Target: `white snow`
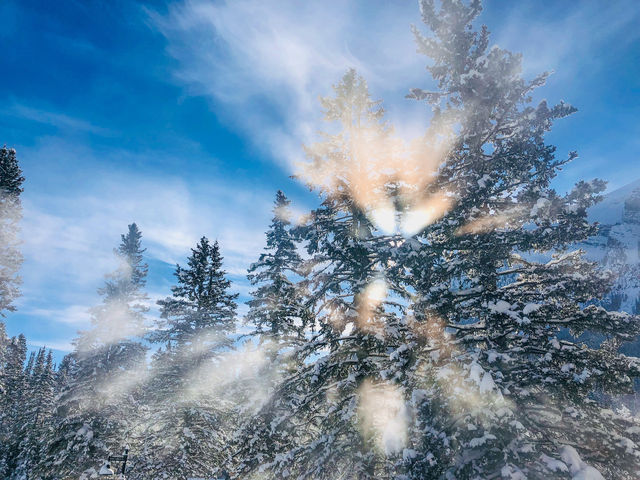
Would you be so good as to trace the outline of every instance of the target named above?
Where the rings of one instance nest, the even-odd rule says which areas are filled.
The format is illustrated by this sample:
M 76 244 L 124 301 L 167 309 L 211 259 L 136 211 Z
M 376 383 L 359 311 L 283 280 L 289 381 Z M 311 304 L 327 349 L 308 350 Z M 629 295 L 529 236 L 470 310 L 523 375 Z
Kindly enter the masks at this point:
M 354 328 L 354 323 L 352 322 L 348 322 L 345 326 L 345 327 L 341 335 L 342 338 L 347 337 L 353 332 Z
M 578 452 L 573 447 L 566 445 L 561 448 L 561 458 L 563 462 L 569 466 L 570 473 L 573 474 L 572 480 L 604 480 L 604 478 L 598 470 L 593 467 L 586 464 L 581 458 Z
M 486 440 L 495 440 L 496 438 L 494 435 L 490 434 L 486 434 L 481 437 L 479 437 L 471 439 L 469 443 L 470 447 L 474 448 L 483 445 L 488 441 Z
M 107 463 L 105 463 L 101 468 L 99 472 L 99 475 L 114 475 L 114 471 L 111 469 L 109 464 Z
M 575 369 L 575 365 L 572 363 L 566 363 L 562 365 L 561 370 L 562 372 L 567 373 Z
M 496 387 L 495 383 L 492 377 L 490 372 L 486 371 L 485 372 L 480 383 L 480 393 L 487 393 L 493 391 Z
M 612 192 L 606 194 L 605 198 L 600 202 L 589 209 L 588 216 L 589 220 L 611 225 L 620 222 L 622 218 L 625 200 L 634 193 L 634 191 L 640 188 L 640 180 L 637 180 Z
M 537 200 L 536 204 L 532 207 L 531 211 L 531 215 L 534 216 L 542 209 L 549 205 L 551 202 L 546 198 L 542 197 Z
M 478 385 L 482 384 L 481 383 L 482 376 L 484 372 L 483 368 L 478 364 L 475 362 L 473 362 L 470 368 L 469 374 L 469 378 L 473 381 Z
M 574 381 L 578 382 L 579 383 L 584 383 L 584 382 L 591 374 L 589 370 L 585 368 L 580 374 L 574 374 Z
M 402 455 L 404 460 L 412 459 L 416 457 L 418 453 L 417 451 L 413 449 L 405 448 L 403 451 Z
M 548 456 L 542 453 L 541 457 L 541 461 L 552 471 L 559 471 L 566 472 L 569 470 L 566 464 L 561 461 Z
M 88 439 L 86 440 L 91 440 L 93 437 L 93 432 L 89 425 L 85 423 L 76 433 L 76 436 L 84 436 Z
M 491 302 L 488 306 L 489 309 L 497 313 L 505 313 L 509 311 L 511 307 L 511 304 L 503 300 L 498 300 L 495 304 Z
M 436 375 L 437 380 L 446 379 L 455 374 L 454 370 L 446 366 L 439 369 Z
M 486 186 L 486 182 L 492 178 L 487 174 L 485 174 L 478 180 L 478 184 L 481 188 L 485 188 Z
M 502 478 L 512 480 L 527 480 L 527 476 L 521 471 L 515 467 L 511 465 L 504 465 L 501 470 L 501 474 Z

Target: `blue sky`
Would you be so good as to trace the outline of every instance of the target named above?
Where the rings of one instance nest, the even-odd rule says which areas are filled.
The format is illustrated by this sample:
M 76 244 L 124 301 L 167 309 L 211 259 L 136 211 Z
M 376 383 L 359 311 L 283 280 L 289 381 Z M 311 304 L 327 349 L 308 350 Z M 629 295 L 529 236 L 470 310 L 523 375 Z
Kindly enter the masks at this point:
M 149 293 L 154 300 L 169 294 L 174 262 L 182 262 L 201 234 L 219 239 L 235 289 L 246 299 L 248 288 L 243 274 L 261 250 L 275 190 L 282 188 L 301 210 L 313 204 L 313 197 L 290 177 L 293 163 L 302 159 L 301 147 L 321 127 L 318 95 L 327 95 L 346 69 L 354 66 L 368 80 L 373 96 L 383 100 L 390 120 L 409 136 L 424 130 L 429 114 L 426 106 L 403 98 L 409 88 L 431 86 L 423 58 L 416 54 L 409 26 L 421 23 L 416 2 L 352 0 L 315 2 L 257 0 L 162 2 L 70 0 L 63 2 L 7 0 L 0 3 L 0 102 L 0 142 L 16 148 L 25 175 L 23 296 L 18 303 L 19 311 L 6 317 L 9 334 L 25 333 L 32 347 L 44 345 L 54 348 L 58 359 L 69 348 L 76 331 L 89 325 L 87 309 L 100 300 L 95 292 L 104 274 L 115 267 L 111 252 L 128 223 L 136 221 L 142 230 L 150 266 Z M 493 32 L 492 43 L 523 53 L 526 77 L 547 69 L 556 72 L 536 96 L 554 102 L 562 99 L 578 107 L 579 113 L 557 124 L 549 139 L 558 146 L 559 156 L 576 148 L 581 156 L 555 181 L 558 190 L 565 190 L 578 180 L 599 177 L 609 180 L 612 190 L 640 177 L 640 30 L 640 7 L 635 0 L 562 2 L 545 0 L 487 0 L 480 20 Z

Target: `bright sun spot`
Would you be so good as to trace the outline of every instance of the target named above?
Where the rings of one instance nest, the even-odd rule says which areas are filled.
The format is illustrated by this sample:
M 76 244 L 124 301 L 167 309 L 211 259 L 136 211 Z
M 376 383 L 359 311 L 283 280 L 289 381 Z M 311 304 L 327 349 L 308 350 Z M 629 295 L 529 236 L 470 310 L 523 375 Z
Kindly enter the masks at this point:
M 387 287 L 386 282 L 382 279 L 377 279 L 367 286 L 366 291 L 366 297 L 369 302 L 373 304 L 378 304 L 382 302 L 386 298 L 387 292 Z
M 408 211 L 402 217 L 400 229 L 403 235 L 408 236 L 413 236 L 421 231 L 432 222 L 434 215 L 433 208 L 427 208 L 423 207 Z
M 371 211 L 371 219 L 376 226 L 386 234 L 392 234 L 395 232 L 396 224 L 396 211 L 392 205 L 382 205 L 375 208 Z

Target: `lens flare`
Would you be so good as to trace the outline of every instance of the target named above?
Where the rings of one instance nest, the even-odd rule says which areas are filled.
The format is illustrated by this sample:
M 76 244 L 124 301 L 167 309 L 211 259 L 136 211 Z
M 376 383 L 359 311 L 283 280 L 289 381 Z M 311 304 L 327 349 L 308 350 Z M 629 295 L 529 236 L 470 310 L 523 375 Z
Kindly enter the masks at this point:
M 404 213 L 401 223 L 400 230 L 403 235 L 408 237 L 413 236 L 419 233 L 427 227 L 439 219 L 449 211 L 453 202 L 446 194 L 440 193 L 421 203 L 415 207 L 411 208 Z
M 361 420 L 362 435 L 367 436 L 373 434 L 376 445 L 386 455 L 392 455 L 402 450 L 407 443 L 408 412 L 402 392 L 399 387 L 389 383 L 375 383 L 367 379 L 360 387 L 358 392 L 359 398 L 358 414 Z
M 379 278 L 375 280 L 366 287 L 365 292 L 366 301 L 367 300 L 371 307 L 375 307 L 385 300 L 387 293 L 387 285 L 384 279 Z
M 389 204 L 382 204 L 374 208 L 370 213 L 370 217 L 375 226 L 386 234 L 391 234 L 395 233 L 396 227 L 396 211 L 392 204 L 388 203 Z
M 508 211 L 500 213 L 492 213 L 471 221 L 456 230 L 455 234 L 457 235 L 478 234 L 490 232 L 498 229 L 509 228 L 513 228 L 513 223 L 517 221 L 521 214 L 524 207 L 514 208 Z

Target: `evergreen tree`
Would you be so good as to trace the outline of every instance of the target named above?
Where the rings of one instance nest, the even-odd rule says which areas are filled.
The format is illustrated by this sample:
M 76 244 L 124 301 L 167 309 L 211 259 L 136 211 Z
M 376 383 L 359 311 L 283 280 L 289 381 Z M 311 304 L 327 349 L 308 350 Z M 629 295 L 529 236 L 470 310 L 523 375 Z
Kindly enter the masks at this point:
M 55 392 L 56 396 L 67 389 L 71 375 L 74 369 L 75 357 L 73 354 L 66 354 L 58 366 L 55 376 Z
M 422 16 L 433 35 L 425 36 L 415 30 L 419 51 L 433 60 L 429 69 L 439 87 L 438 93 L 414 89 L 409 97 L 428 100 L 434 107 L 433 126 L 440 132 L 448 132 L 448 148 L 428 192 L 444 192 L 452 198 L 453 205 L 441 220 L 430 224 L 400 248 L 409 284 L 415 295 L 412 311 L 416 328 L 408 332 L 406 358 L 409 371 L 415 372 L 405 383 L 416 422 L 410 433 L 405 464 L 409 478 L 570 478 L 635 478 L 639 470 L 636 425 L 631 418 L 614 414 L 594 399 L 594 390 L 612 394 L 632 391 L 631 377 L 639 374 L 636 360 L 615 353 L 620 342 L 631 340 L 638 330 L 637 319 L 592 304 L 606 293 L 613 279 L 568 248 L 596 232 L 586 219 L 586 209 L 598 200 L 603 181 L 579 182 L 571 192 L 560 196 L 550 186 L 551 179 L 576 153 L 558 160 L 554 147 L 545 143 L 544 136 L 554 121 L 576 111 L 564 102 L 550 108 L 545 101 L 531 107 L 531 92 L 544 83 L 547 73 L 527 82 L 521 78 L 521 57 L 496 46 L 490 47 L 487 27 L 474 32 L 472 23 L 481 10 L 480 2 L 442 1 L 438 10 L 433 1 L 421 1 Z M 566 327 L 576 334 L 588 330 L 608 338 L 598 349 L 556 337 Z M 530 260 L 530 251 L 551 256 L 545 263 Z
M 54 409 L 55 381 L 55 375 L 52 352 L 47 353 L 45 348 L 40 348 L 34 358 L 33 367 L 27 369 L 27 393 L 22 406 L 24 413 L 23 422 L 19 427 L 19 434 L 20 438 L 18 459 L 16 468 L 11 477 L 16 479 L 35 478 L 33 468 L 41 462 L 46 451 L 47 434 Z
M 235 311 L 237 307 L 235 300 L 238 295 L 229 293 L 230 281 L 225 277 L 226 273 L 222 268 L 222 258 L 217 240 L 212 244 L 203 236 L 187 261 L 188 267 L 184 268 L 177 264 L 176 269 L 177 284 L 172 289 L 172 296 L 157 302 L 161 307 L 161 320 L 158 325 L 159 329 L 151 337 L 154 342 L 175 346 L 194 354 L 198 362 L 212 358 L 220 347 L 229 346 L 230 342 L 220 343 L 220 334 L 227 335 L 235 330 Z M 214 344 L 214 349 L 205 348 Z
M 279 190 L 276 195 L 273 211 L 274 215 L 266 236 L 266 245 L 257 262 L 253 263 L 248 270 L 248 280 L 257 288 L 252 293 L 252 299 L 247 302 L 250 308 L 246 318 L 253 328 L 250 335 L 258 338 L 258 346 L 248 342 L 244 345 L 250 349 L 243 351 L 244 355 L 257 354 L 258 361 L 248 375 L 243 375 L 234 382 L 237 416 L 241 420 L 234 438 L 234 448 L 242 448 L 243 441 L 255 428 L 253 415 L 261 407 L 281 378 L 299 367 L 296 356 L 296 348 L 304 344 L 305 334 L 310 318 L 304 301 L 306 297 L 304 289 L 299 282 L 295 282 L 293 278 L 302 276 L 302 259 L 298 253 L 296 241 L 291 230 L 290 200 Z M 240 458 L 242 454 L 238 453 L 235 457 Z
M 145 400 L 146 416 L 139 432 L 138 448 L 142 459 L 136 464 L 135 475 L 139 478 L 184 478 L 188 476 L 211 476 L 228 458 L 229 427 L 231 406 L 216 386 L 217 379 L 230 373 L 219 371 L 221 357 L 233 347 L 230 336 L 235 330 L 236 295 L 229 292 L 231 284 L 222 268 L 222 256 L 217 242 L 211 243 L 203 236 L 187 260 L 187 267 L 176 266 L 177 283 L 172 289 L 172 296 L 158 302 L 161 307 L 161 317 L 149 338 L 162 346 L 154 356 L 151 368 L 151 378 L 147 383 Z
M 53 352 L 49 350 L 43 365 L 40 369 L 38 374 L 34 378 L 34 384 L 38 391 L 38 398 L 36 399 L 35 408 L 34 423 L 38 426 L 44 424 L 53 412 L 53 408 L 55 399 L 56 376 L 55 367 L 53 360 Z
M 9 343 L 6 354 L 4 370 L 5 380 L 5 389 L 1 397 L 0 414 L 0 476 L 7 479 L 15 471 L 19 453 L 20 429 L 25 419 L 25 413 L 23 409 L 23 405 L 27 396 L 27 379 L 25 363 L 27 358 L 26 338 L 22 334 L 17 337 L 13 337 Z
M 6 361 L 9 344 L 9 337 L 7 336 L 6 329 L 4 322 L 0 321 L 0 397 L 4 396 L 5 388 L 5 377 Z
M 102 304 L 92 310 L 92 326 L 75 340 L 73 353 L 64 362 L 64 371 L 59 372 L 59 381 L 64 387 L 59 396 L 51 430 L 49 434 L 47 455 L 34 470 L 37 475 L 77 475 L 86 470 L 85 476 L 90 475 L 99 463 L 107 458 L 110 452 L 118 451 L 130 441 L 134 420 L 133 415 L 141 383 L 146 373 L 146 348 L 135 338 L 144 334 L 144 315 L 148 308 L 144 304 L 146 297 L 144 290 L 147 265 L 143 263 L 140 232 L 135 223 L 130 225 L 119 246 L 114 252 L 119 262 L 118 269 L 107 276 L 105 283 L 97 292 L 103 296 Z
M 118 270 L 108 275 L 104 286 L 97 291 L 104 297 L 104 302 L 93 310 L 94 317 L 93 328 L 85 341 L 101 344 L 113 343 L 113 339 L 127 339 L 133 337 L 142 337 L 145 333 L 145 315 L 148 310 L 148 298 L 144 290 L 148 267 L 143 261 L 143 254 L 146 250 L 141 247 L 142 234 L 135 223 L 128 226 L 127 234 L 121 235 L 121 244 L 113 251 L 119 263 Z
M 24 179 L 16 157 L 16 151 L 3 146 L 0 150 L 0 315 L 4 315 L 3 311 L 12 311 L 16 308 L 12 304 L 13 300 L 19 295 L 20 278 L 17 274 L 22 262 L 22 257 L 18 249 L 19 241 L 18 236 L 19 222 L 22 210 L 19 196 L 23 191 L 22 185 Z
M 250 266 L 248 278 L 257 289 L 251 293 L 253 298 L 247 303 L 250 307 L 246 320 L 255 326 L 255 334 L 260 335 L 263 341 L 269 339 L 285 343 L 298 340 L 303 337 L 306 320 L 306 314 L 302 304 L 300 288 L 289 278 L 293 275 L 300 275 L 301 259 L 297 251 L 296 244 L 290 230 L 291 226 L 289 206 L 290 202 L 282 191 L 277 191 L 272 222 L 266 235 L 267 241 L 264 253 L 260 255 L 259 260 Z
M 337 134 L 323 134 L 323 140 L 307 149 L 311 162 L 301 175 L 313 186 L 319 186 L 322 205 L 311 213 L 308 223 L 298 229 L 298 234 L 307 242 L 309 275 L 305 282 L 309 290 L 315 332 L 298 351 L 298 371 L 285 378 L 275 391 L 272 399 L 253 422 L 253 430 L 247 432 L 242 451 L 243 461 L 238 468 L 240 476 L 261 472 L 269 478 L 281 478 L 289 475 L 295 478 L 386 478 L 389 474 L 384 442 L 377 432 L 366 397 L 395 400 L 397 394 L 388 383 L 385 374 L 389 348 L 396 343 L 402 305 L 383 300 L 383 292 L 391 286 L 381 278 L 383 265 L 387 258 L 387 236 L 375 226 L 376 209 L 388 208 L 384 180 L 379 168 L 393 153 L 391 131 L 382 119 L 383 111 L 378 102 L 371 100 L 365 81 L 351 69 L 335 88 L 336 96 L 322 99 L 326 120 L 339 122 L 341 129 Z
M 421 12 L 433 35 L 426 38 L 415 29 L 419 50 L 434 60 L 430 68 L 440 91 L 411 90 L 410 97 L 434 104 L 432 124 L 421 144 L 396 150 L 410 168 L 404 170 L 392 153 L 382 160 L 375 155 L 388 150 L 388 129 L 375 128 L 373 103 L 354 74 L 345 76 L 335 98 L 324 102 L 328 119 L 341 119 L 342 129 L 310 149 L 312 171 L 305 175 L 320 192 L 323 202 L 303 231 L 314 264 L 309 280 L 318 330 L 301 350 L 301 369 L 282 383 L 254 423 L 256 427 L 246 439 L 241 474 L 304 478 L 636 478 L 639 470 L 638 423 L 628 415 L 616 414 L 597 401 L 596 392 L 615 394 L 633 391 L 631 377 L 640 375 L 637 360 L 616 353 L 619 343 L 632 340 L 639 330 L 637 318 L 595 305 L 611 286 L 612 278 L 569 248 L 596 232 L 586 219 L 586 209 L 598 200 L 603 181 L 579 182 L 571 192 L 561 196 L 550 187 L 551 178 L 577 154 L 556 160 L 554 147 L 545 143 L 544 136 L 554 121 L 575 111 L 564 103 L 549 108 L 546 101 L 531 107 L 531 92 L 545 82 L 546 74 L 527 82 L 520 75 L 520 56 L 490 45 L 486 27 L 475 33 L 472 23 L 481 10 L 480 2 L 441 1 L 422 0 Z M 576 334 L 587 330 L 602 334 L 607 340 L 597 348 L 557 337 L 566 328 Z M 531 260 L 531 253 L 550 256 L 544 263 Z M 380 276 L 389 290 L 384 296 Z

